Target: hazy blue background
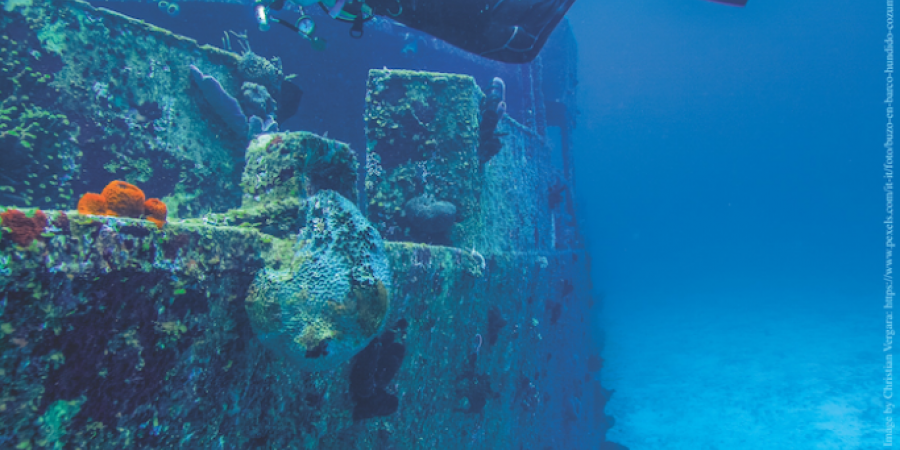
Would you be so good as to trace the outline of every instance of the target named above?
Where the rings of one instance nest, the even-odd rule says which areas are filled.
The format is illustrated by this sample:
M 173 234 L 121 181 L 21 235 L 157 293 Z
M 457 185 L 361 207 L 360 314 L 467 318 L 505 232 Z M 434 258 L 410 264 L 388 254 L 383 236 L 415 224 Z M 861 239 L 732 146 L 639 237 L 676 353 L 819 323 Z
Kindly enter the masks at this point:
M 634 450 L 796 448 L 844 450 L 880 446 L 880 393 L 884 315 L 882 308 L 884 253 L 882 172 L 884 131 L 884 2 L 752 1 L 743 9 L 695 0 L 580 0 L 569 13 L 579 43 L 581 112 L 576 133 L 577 186 L 593 256 L 596 290 L 605 293 L 604 385 L 616 391 L 606 411 L 617 419 L 608 436 Z
M 599 284 L 610 294 L 641 294 L 701 289 L 800 288 L 817 292 L 835 290 L 878 296 L 882 263 L 881 192 L 883 69 L 884 6 L 881 2 L 752 1 L 743 9 L 696 0 L 581 0 L 569 12 L 580 47 L 580 114 L 578 126 L 578 188 L 587 210 Z

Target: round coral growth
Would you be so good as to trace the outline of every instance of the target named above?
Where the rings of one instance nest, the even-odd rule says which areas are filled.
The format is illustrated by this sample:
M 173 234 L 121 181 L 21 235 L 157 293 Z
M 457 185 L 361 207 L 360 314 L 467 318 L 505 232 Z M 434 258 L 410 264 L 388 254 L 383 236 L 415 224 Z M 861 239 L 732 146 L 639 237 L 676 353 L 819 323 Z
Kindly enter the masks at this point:
M 106 199 L 110 216 L 111 215 L 122 217 L 138 218 L 142 216 L 144 212 L 145 195 L 141 189 L 127 182 L 117 180 L 108 184 L 103 190 L 101 195 Z
M 108 210 L 107 201 L 102 195 L 94 193 L 86 193 L 80 199 L 77 206 L 78 213 L 84 215 L 108 215 Z
M 156 224 L 160 230 L 166 222 L 167 214 L 167 207 L 163 202 L 156 198 L 150 198 L 144 204 L 144 208 L 148 220 Z

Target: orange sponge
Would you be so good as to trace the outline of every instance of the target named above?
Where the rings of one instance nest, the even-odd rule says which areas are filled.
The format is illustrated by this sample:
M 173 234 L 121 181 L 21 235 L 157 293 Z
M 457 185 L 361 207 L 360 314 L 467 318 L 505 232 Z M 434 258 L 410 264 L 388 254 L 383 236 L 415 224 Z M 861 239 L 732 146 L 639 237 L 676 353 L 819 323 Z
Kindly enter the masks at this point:
M 86 215 L 102 215 L 135 218 L 145 217 L 156 225 L 161 230 L 167 219 L 167 206 L 156 197 L 145 201 L 145 196 L 142 190 L 127 182 L 117 180 L 108 184 L 100 194 L 92 193 L 85 193 L 78 202 L 78 213 Z
M 106 199 L 102 195 L 94 193 L 86 193 L 81 198 L 78 203 L 77 209 L 80 215 L 108 215 L 108 208 Z
M 144 212 L 144 208 L 145 196 L 142 190 L 131 184 L 123 181 L 116 180 L 108 184 L 100 194 L 106 199 L 109 211 L 109 215 L 124 217 L 138 218 L 142 216 Z
M 150 198 L 144 204 L 144 208 L 148 220 L 156 224 L 156 225 L 160 230 L 166 222 L 167 214 L 167 207 L 163 202 L 156 198 Z

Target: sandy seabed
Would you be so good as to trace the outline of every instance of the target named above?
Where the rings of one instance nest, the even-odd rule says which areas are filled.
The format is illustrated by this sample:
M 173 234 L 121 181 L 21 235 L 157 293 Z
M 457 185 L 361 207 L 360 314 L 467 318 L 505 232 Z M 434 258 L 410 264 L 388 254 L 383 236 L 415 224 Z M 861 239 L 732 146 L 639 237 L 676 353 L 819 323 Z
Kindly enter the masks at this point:
M 674 298 L 649 302 L 609 298 L 604 315 L 606 338 L 603 384 L 614 392 L 606 412 L 615 418 L 615 424 L 606 437 L 633 450 L 818 449 L 852 450 L 881 447 L 884 427 L 883 368 L 884 312 L 874 298 L 811 298 L 793 294 L 769 295 L 742 295 Z

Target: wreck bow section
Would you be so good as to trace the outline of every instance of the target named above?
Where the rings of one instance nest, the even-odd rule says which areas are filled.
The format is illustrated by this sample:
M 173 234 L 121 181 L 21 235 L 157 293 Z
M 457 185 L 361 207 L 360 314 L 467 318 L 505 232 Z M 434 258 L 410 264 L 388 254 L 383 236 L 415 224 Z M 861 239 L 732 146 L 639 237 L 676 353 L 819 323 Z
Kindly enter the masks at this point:
M 572 97 L 543 87 L 544 63 L 559 66 L 560 51 L 521 69 L 517 85 L 530 85 L 519 122 L 497 105 L 498 92 L 465 75 L 381 69 L 368 73 L 364 149 L 306 132 L 277 132 L 278 110 L 288 103 L 280 61 L 206 47 L 148 24 L 76 1 L 7 1 L 0 16 L 3 44 L 0 188 L 3 222 L 0 244 L 0 448 L 118 448 L 363 449 L 418 448 L 597 448 L 610 422 L 602 410 L 609 393 L 601 388 L 588 255 L 577 234 L 567 138 Z M 170 206 L 167 223 L 74 211 L 79 196 L 118 177 L 141 186 Z

